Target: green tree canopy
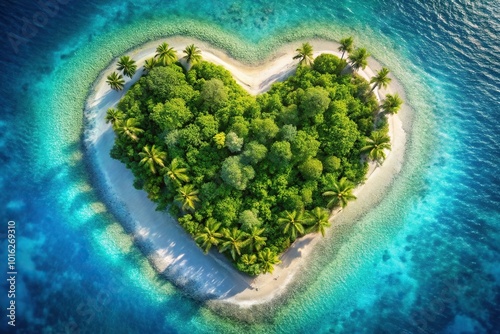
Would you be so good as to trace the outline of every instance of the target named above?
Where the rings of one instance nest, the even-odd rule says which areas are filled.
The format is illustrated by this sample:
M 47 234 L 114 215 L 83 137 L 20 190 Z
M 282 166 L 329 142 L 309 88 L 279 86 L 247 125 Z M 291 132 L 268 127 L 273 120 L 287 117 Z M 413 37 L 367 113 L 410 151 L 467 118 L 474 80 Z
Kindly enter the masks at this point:
M 144 79 L 144 81 L 141 80 L 144 84 L 146 94 L 152 96 L 156 102 L 164 102 L 173 98 L 181 98 L 186 101 L 191 99 L 194 94 L 194 90 L 187 82 L 181 68 L 177 66 L 162 67 L 160 66 L 152 69 Z
M 263 119 L 257 118 L 252 121 L 251 125 L 251 129 L 256 139 L 260 142 L 264 144 L 271 139 L 272 139 L 279 133 L 279 128 L 276 124 L 272 119 L 268 118 Z
M 320 87 L 311 87 L 306 90 L 301 102 L 300 107 L 302 111 L 304 116 L 314 118 L 324 113 L 328 107 L 331 100 L 330 100 L 328 92 L 324 88 Z M 322 117 L 318 120 L 320 124 L 323 119 Z
M 323 166 L 321 161 L 317 159 L 311 158 L 306 161 L 300 165 L 298 166 L 299 170 L 304 178 L 308 180 L 312 180 L 317 179 L 321 176 L 323 170 Z
M 239 138 L 236 133 L 232 132 L 230 132 L 226 135 L 225 142 L 225 146 L 233 153 L 235 153 L 241 151 L 244 142 L 243 138 Z
M 277 141 L 272 144 L 269 156 L 269 160 L 278 166 L 284 166 L 288 164 L 288 163 L 292 158 L 293 157 L 291 149 L 290 143 L 286 141 Z
M 320 147 L 321 143 L 314 138 L 314 137 L 303 130 L 299 130 L 293 142 L 292 149 L 295 160 L 300 161 L 304 161 L 311 157 L 315 157 Z
M 262 223 L 255 212 L 251 210 L 245 210 L 241 212 L 239 216 L 239 220 L 238 220 L 240 225 L 243 230 L 248 231 L 252 229 L 252 227 L 259 227 Z
M 160 128 L 162 130 L 170 131 L 182 127 L 193 118 L 193 114 L 191 112 L 187 106 L 186 108 L 185 101 L 181 98 L 174 98 L 164 103 L 158 103 L 153 109 L 153 111 L 150 115 L 151 120 L 155 122 Z
M 219 108 L 225 104 L 228 100 L 228 96 L 227 91 L 222 81 L 214 78 L 209 80 L 204 83 L 200 92 L 200 96 L 208 110 L 214 110 Z
M 323 161 L 323 166 L 325 171 L 328 172 L 334 172 L 338 171 L 341 167 L 341 161 L 338 157 L 334 156 L 327 156 Z
M 239 190 L 244 190 L 250 180 L 254 178 L 255 174 L 254 170 L 251 166 L 242 164 L 240 156 L 230 156 L 223 162 L 221 172 L 221 177 L 225 183 Z
M 341 59 L 334 55 L 325 53 L 315 58 L 313 66 L 314 70 L 322 74 L 332 74 L 339 75 L 346 64 L 345 60 L 341 60 Z
M 245 145 L 244 150 L 242 156 L 242 161 L 245 163 L 254 165 L 262 160 L 266 157 L 268 151 L 265 145 L 260 144 L 256 141 L 251 141 Z
M 282 139 L 283 140 L 291 142 L 294 141 L 297 134 L 297 127 L 291 124 L 287 124 L 283 126 L 280 131 L 280 136 Z

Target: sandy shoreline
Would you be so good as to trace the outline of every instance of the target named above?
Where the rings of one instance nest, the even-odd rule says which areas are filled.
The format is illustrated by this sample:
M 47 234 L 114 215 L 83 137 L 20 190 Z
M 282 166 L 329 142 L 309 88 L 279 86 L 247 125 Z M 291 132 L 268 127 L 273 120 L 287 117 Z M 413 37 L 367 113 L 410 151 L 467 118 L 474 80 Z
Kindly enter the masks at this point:
M 177 50 L 180 57 L 185 46 L 193 43 L 201 49 L 203 59 L 223 66 L 231 72 L 238 83 L 254 95 L 269 89 L 272 83 L 284 79 L 294 72 L 297 61 L 292 59 L 301 41 L 286 45 L 278 49 L 271 58 L 255 65 L 242 64 L 204 42 L 184 37 L 172 37 L 164 40 L 151 42 L 126 54 L 136 61 L 139 70 L 130 81 L 128 78 L 123 92 L 112 91 L 105 82 L 107 77 L 115 68 L 116 61 L 101 73 L 87 102 L 85 113 L 86 120 L 85 143 L 92 159 L 92 165 L 107 202 L 124 215 L 128 228 L 155 268 L 175 284 L 181 287 L 194 297 L 200 299 L 211 299 L 244 307 L 267 303 L 284 293 L 296 274 L 303 269 L 306 260 L 314 247 L 321 239 L 320 234 L 308 235 L 298 240 L 281 256 L 282 264 L 276 266 L 274 273 L 252 278 L 240 273 L 229 264 L 223 256 L 213 251 L 206 257 L 187 233 L 168 214 L 155 211 L 156 205 L 149 200 L 146 193 L 133 188 L 133 175 L 121 162 L 112 159 L 109 154 L 114 142 L 114 134 L 111 127 L 104 119 L 107 109 L 115 106 L 131 84 L 140 78 L 144 61 L 154 55 L 157 45 L 164 41 Z M 355 189 L 358 200 L 350 203 L 346 209 L 332 214 L 331 220 L 338 215 L 354 214 L 369 207 L 380 200 L 381 194 L 402 167 L 407 137 L 399 116 L 389 116 L 389 127 L 392 149 L 383 165 L 379 167 L 372 165 L 366 182 Z M 332 53 L 340 56 L 337 43 L 326 41 L 310 40 L 315 51 L 314 57 L 322 53 Z M 369 67 L 359 73 L 369 79 L 381 66 L 370 57 Z M 390 86 L 378 94 L 398 92 L 402 95 L 402 89 L 391 75 L 393 80 Z M 333 226 L 328 229 L 326 238 L 332 234 Z

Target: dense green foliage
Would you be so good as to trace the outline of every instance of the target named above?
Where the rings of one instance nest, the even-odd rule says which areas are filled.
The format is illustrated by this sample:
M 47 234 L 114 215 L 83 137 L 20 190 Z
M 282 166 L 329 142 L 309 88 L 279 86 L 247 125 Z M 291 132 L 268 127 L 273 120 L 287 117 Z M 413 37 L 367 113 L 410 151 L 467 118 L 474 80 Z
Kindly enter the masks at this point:
M 235 82 L 230 73 L 222 67 L 192 57 L 192 68 L 187 72 L 173 61 L 171 48 L 165 44 L 158 47 L 156 63 L 131 87 L 115 109 L 110 109 L 107 119 L 118 134 L 110 156 L 123 162 L 135 175 L 134 187 L 144 189 L 161 210 L 169 210 L 206 253 L 214 246 L 233 260 L 238 269 L 253 275 L 272 271 L 274 264 L 279 263 L 278 256 L 298 237 L 309 232 L 325 233 L 325 228 L 329 226 L 327 206 L 344 205 L 351 199 L 353 185 L 363 181 L 368 167 L 361 151 L 373 143 L 366 141 L 375 129 L 374 121 L 379 106 L 366 81 L 355 74 L 345 73 L 346 61 L 329 54 L 320 55 L 308 66 L 299 66 L 295 75 L 283 82 L 274 84 L 269 92 L 253 97 Z M 301 61 L 308 63 L 311 51 L 303 46 Z M 387 133 L 387 127 L 378 130 Z

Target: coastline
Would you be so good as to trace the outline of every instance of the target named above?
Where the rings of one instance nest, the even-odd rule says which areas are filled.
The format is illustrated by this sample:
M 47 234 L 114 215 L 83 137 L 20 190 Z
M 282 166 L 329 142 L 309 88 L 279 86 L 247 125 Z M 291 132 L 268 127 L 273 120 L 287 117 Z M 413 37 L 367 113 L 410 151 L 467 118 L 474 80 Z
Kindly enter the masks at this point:
M 296 275 L 303 269 L 315 245 L 322 240 L 320 234 L 311 234 L 299 239 L 281 256 L 282 264 L 276 266 L 273 274 L 266 274 L 253 278 L 236 271 L 220 254 L 212 250 L 207 257 L 191 238 L 168 214 L 155 211 L 155 204 L 148 199 L 146 193 L 133 188 L 133 174 L 120 162 L 113 159 L 108 155 L 115 139 L 112 129 L 104 120 L 107 109 L 114 106 L 134 81 L 141 77 L 144 60 L 152 56 L 162 40 L 150 42 L 125 54 L 136 60 L 138 71 L 131 80 L 127 78 L 124 91 L 118 92 L 112 91 L 106 83 L 106 76 L 115 69 L 115 60 L 97 79 L 87 101 L 86 114 L 85 144 L 93 160 L 93 169 L 102 186 L 102 190 L 109 204 L 124 215 L 126 226 L 157 271 L 197 299 L 210 300 L 243 307 L 269 303 L 285 293 Z M 186 45 L 194 43 L 201 49 L 203 59 L 223 66 L 230 71 L 241 86 L 254 95 L 267 90 L 273 82 L 282 80 L 293 73 L 297 61 L 292 59 L 301 41 L 297 41 L 279 48 L 270 58 L 254 65 L 243 64 L 204 42 L 185 37 L 172 37 L 165 40 L 178 51 L 178 55 L 182 57 L 182 51 Z M 325 239 L 332 235 L 335 225 L 334 217 L 356 215 L 377 203 L 392 180 L 402 167 L 407 138 L 400 116 L 389 116 L 389 130 L 392 148 L 382 166 L 371 165 L 366 181 L 354 190 L 358 200 L 351 202 L 346 209 L 333 211 L 330 219 L 334 224 L 329 228 Z M 321 40 L 309 40 L 315 50 L 314 57 L 322 53 L 331 53 L 339 55 L 337 43 Z M 359 73 L 366 78 L 373 76 L 375 69 L 382 67 L 370 57 L 368 67 Z M 392 84 L 381 94 L 397 91 L 404 98 L 401 87 L 391 74 Z

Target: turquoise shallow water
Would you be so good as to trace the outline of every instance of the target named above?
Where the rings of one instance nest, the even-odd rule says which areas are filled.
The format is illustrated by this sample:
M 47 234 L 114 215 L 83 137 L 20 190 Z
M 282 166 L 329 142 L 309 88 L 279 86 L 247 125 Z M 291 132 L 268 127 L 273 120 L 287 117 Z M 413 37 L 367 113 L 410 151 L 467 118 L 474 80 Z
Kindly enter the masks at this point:
M 28 0 L 1 2 L 2 68 L 0 138 L 2 232 L 1 255 L 6 251 L 5 233 L 7 220 L 17 221 L 17 330 L 21 333 L 59 332 L 104 333 L 139 333 L 149 332 L 182 333 L 246 332 L 279 333 L 492 333 L 499 332 L 500 304 L 499 152 L 500 80 L 500 5 L 493 1 L 330 1 L 307 3 L 296 1 L 202 1 L 97 1 L 60 4 L 58 11 L 44 21 L 40 5 Z M 274 306 L 269 318 L 248 325 L 220 316 L 188 298 L 154 272 L 100 197 L 82 146 L 83 106 L 88 90 L 99 73 L 117 55 L 148 40 L 177 33 L 198 36 L 228 50 L 234 56 L 252 63 L 265 56 L 275 44 L 306 37 L 326 37 L 337 39 L 349 34 L 392 70 L 407 90 L 407 99 L 413 108 L 413 129 L 407 162 L 383 201 L 352 224 L 337 231 L 331 243 L 320 246 L 318 260 L 305 269 L 304 282 L 283 304 Z M 23 35 L 23 20 L 41 25 L 15 50 L 6 34 Z M 0 325 L 1 332 L 10 330 L 3 319 Z M 2 286 L 2 309 L 8 302 Z

